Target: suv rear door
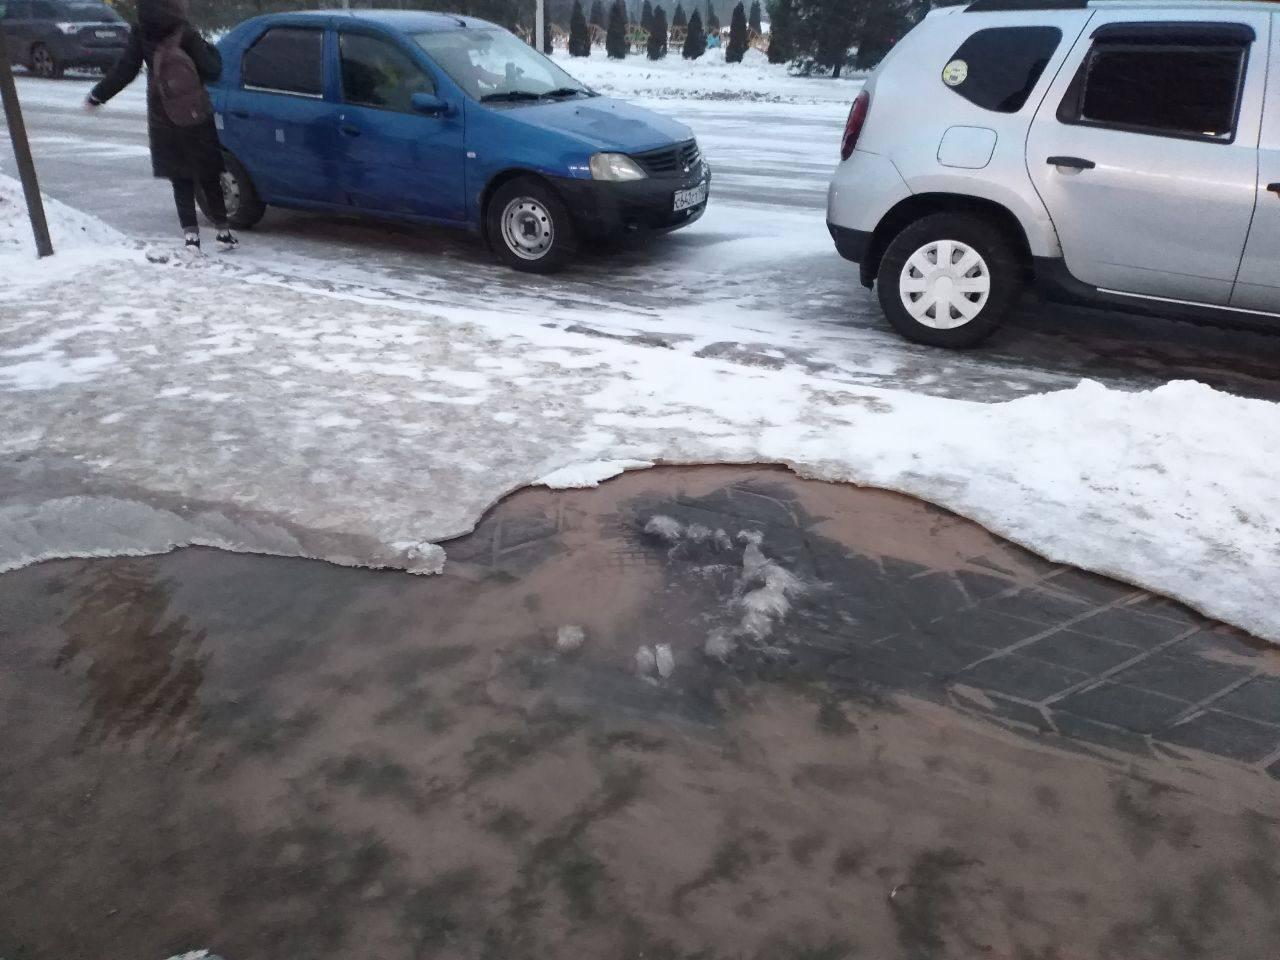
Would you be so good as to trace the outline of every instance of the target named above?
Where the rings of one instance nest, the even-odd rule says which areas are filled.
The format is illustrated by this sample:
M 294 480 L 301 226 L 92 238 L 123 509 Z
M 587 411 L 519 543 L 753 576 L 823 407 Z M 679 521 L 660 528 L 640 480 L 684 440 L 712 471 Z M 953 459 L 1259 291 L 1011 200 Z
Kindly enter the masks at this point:
M 1236 308 L 1280 313 L 1280 14 L 1274 14 L 1273 21 L 1270 67 L 1259 152 L 1259 177 L 1256 208 L 1237 282 L 1231 300 L 1231 305 Z
M 1078 279 L 1109 292 L 1219 305 L 1229 304 L 1256 199 L 1259 131 L 1271 25 L 1270 13 L 1207 8 L 1102 10 L 1095 15 L 1041 105 L 1027 140 L 1027 168 L 1054 222 L 1068 269 Z

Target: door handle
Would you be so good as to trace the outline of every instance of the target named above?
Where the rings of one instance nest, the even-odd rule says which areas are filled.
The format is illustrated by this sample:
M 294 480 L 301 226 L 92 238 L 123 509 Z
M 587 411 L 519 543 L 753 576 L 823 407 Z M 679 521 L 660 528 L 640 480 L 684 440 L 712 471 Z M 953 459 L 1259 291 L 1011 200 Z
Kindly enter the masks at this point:
M 1280 198 L 1280 182 L 1276 182 L 1267 185 L 1266 190 L 1275 194 Z
M 1051 156 L 1047 158 L 1047 164 L 1054 166 L 1078 170 L 1087 170 L 1096 168 L 1096 163 L 1090 160 L 1071 156 Z
M 361 135 L 361 129 L 350 124 L 341 124 L 339 128 L 340 132 L 345 135 L 351 137 L 357 137 Z
M 241 119 L 250 119 L 251 117 L 250 113 L 246 111 L 231 111 L 233 117 Z

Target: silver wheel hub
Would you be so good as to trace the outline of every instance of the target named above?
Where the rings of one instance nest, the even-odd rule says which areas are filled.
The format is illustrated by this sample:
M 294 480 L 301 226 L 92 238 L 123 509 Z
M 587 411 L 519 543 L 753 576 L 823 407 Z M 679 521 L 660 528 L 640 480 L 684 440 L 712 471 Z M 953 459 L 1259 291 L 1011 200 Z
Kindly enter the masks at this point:
M 963 242 L 952 240 L 939 240 L 923 245 L 909 257 L 899 277 L 900 298 L 907 312 L 922 325 L 939 330 L 953 329 L 969 323 L 978 316 L 988 301 L 991 287 L 991 276 L 986 262 L 976 250 Z
M 51 75 L 53 72 L 53 62 L 52 57 L 47 50 L 42 47 L 34 51 L 33 56 L 34 67 L 37 73 L 43 75 Z
M 501 226 L 504 243 L 518 257 L 528 260 L 537 260 L 546 255 L 554 241 L 554 226 L 550 212 L 539 200 L 529 197 L 519 197 L 509 202 L 502 214 Z

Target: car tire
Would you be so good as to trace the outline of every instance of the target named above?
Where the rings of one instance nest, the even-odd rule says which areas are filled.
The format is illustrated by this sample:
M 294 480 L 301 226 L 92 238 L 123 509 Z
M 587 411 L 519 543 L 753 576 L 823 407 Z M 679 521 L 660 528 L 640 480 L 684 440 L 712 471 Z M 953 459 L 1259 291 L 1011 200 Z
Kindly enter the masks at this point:
M 554 273 L 564 268 L 577 251 L 576 230 L 567 207 L 553 188 L 545 182 L 533 177 L 520 177 L 501 186 L 491 198 L 486 211 L 487 237 L 491 248 L 504 263 L 519 271 L 544 274 Z
M 891 240 L 879 264 L 876 283 L 878 297 L 886 317 L 897 332 L 915 342 L 937 347 L 966 348 L 982 343 L 1000 325 L 1017 302 L 1023 289 L 1024 266 L 1006 232 L 978 215 L 945 212 L 929 215 L 908 225 Z
M 52 52 L 46 45 L 38 43 L 32 46 L 30 57 L 32 74 L 44 79 L 61 79 L 64 74 L 64 69 Z
M 233 229 L 244 230 L 253 229 L 263 218 L 268 207 L 261 200 L 247 171 L 235 158 L 228 154 L 224 156 L 226 171 L 221 175 L 228 223 Z M 204 191 L 197 187 L 196 198 L 198 206 L 206 218 L 212 221 Z

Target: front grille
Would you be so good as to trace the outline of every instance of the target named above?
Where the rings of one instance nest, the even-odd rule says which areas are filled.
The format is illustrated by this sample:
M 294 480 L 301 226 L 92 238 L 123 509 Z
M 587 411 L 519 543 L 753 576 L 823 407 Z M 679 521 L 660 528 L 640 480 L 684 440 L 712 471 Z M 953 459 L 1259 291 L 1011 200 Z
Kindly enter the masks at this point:
M 695 139 L 675 146 L 632 155 L 633 159 L 642 167 L 649 176 L 659 178 L 683 178 L 697 171 L 702 163 L 701 153 Z

